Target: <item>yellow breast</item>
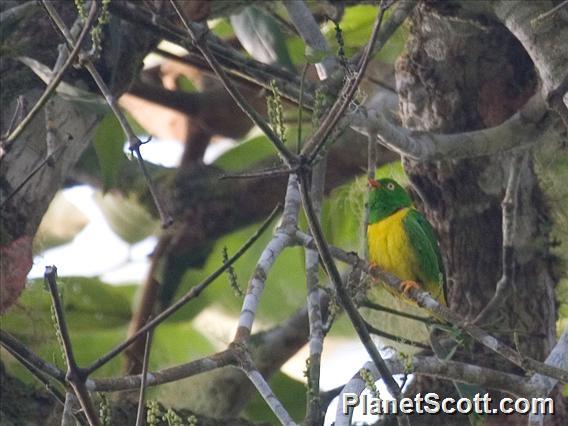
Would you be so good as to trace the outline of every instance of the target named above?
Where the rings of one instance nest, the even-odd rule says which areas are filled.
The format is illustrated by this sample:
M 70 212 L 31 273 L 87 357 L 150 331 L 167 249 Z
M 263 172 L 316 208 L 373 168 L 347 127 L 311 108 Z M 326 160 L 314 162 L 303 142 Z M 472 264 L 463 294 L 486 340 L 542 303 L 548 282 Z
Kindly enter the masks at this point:
M 370 262 L 376 265 L 380 268 L 395 275 L 403 280 L 417 280 L 416 271 L 417 261 L 409 241 L 402 221 L 410 208 L 405 208 L 378 222 L 368 226 L 368 244 Z

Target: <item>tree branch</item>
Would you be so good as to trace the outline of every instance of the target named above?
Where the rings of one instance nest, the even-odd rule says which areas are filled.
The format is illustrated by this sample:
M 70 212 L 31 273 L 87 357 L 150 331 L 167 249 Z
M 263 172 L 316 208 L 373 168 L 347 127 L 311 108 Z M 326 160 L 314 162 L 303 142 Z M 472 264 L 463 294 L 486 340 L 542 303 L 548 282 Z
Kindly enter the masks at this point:
M 141 376 L 141 380 L 139 394 L 138 405 L 135 426 L 141 426 L 145 425 L 144 414 L 145 394 L 146 386 L 147 375 L 149 363 L 150 350 L 152 341 L 152 332 L 150 331 L 146 333 L 146 338 L 144 350 L 143 361 Z
M 548 365 L 553 366 L 561 369 L 568 370 L 568 328 L 566 328 L 557 343 L 544 362 Z M 544 385 L 548 391 L 551 391 L 558 381 L 557 379 L 540 374 L 535 374 L 530 381 L 534 385 Z
M 365 322 L 366 326 L 369 331 L 369 333 L 389 340 L 422 349 L 431 350 L 430 346 L 420 342 L 416 341 L 400 336 L 395 335 L 378 329 L 370 324 L 366 320 Z
M 360 115 L 354 117 L 351 127 L 364 134 L 370 126 L 377 129 L 377 136 L 379 143 L 401 155 L 417 161 L 428 162 L 442 160 L 456 160 L 496 154 L 524 146 L 535 144 L 547 137 L 554 131 L 550 124 L 544 125 L 542 120 L 546 118 L 546 107 L 541 96 L 537 94 L 531 98 L 523 108 L 500 125 L 486 129 L 455 134 L 439 134 L 414 132 L 395 125 L 388 120 L 385 115 L 372 109 L 368 111 L 368 117 Z
M 300 202 L 297 183 L 297 177 L 290 174 L 286 195 L 282 223 L 278 230 L 263 251 L 258 261 L 254 272 L 250 280 L 243 303 L 238 326 L 234 339 L 235 342 L 242 342 L 247 340 L 250 336 L 258 304 L 263 291 L 266 279 L 271 268 L 280 253 L 291 244 L 291 233 L 296 227 L 297 218 Z
M 306 421 L 308 425 L 320 425 L 322 413 L 320 398 L 320 379 L 321 357 L 323 349 L 324 332 L 322 318 L 321 293 L 319 287 L 319 256 L 317 250 L 305 249 L 305 255 L 308 315 L 310 332 L 309 336 L 309 351 L 307 383 L 307 406 Z M 320 220 L 321 208 L 324 192 L 327 156 L 325 152 L 323 158 L 314 166 L 312 174 L 311 193 L 316 217 Z
M 65 400 L 63 412 L 62 417 L 61 426 L 75 426 L 75 420 L 73 410 L 74 412 L 74 406 L 76 402 L 76 398 L 72 392 L 67 392 L 65 396 Z
M 544 363 L 561 369 L 568 370 L 568 328 L 566 328 L 558 341 L 546 359 Z M 529 386 L 541 390 L 537 393 L 536 391 L 533 395 L 549 395 L 558 382 L 558 380 L 542 374 L 537 373 L 532 376 L 529 382 Z M 529 418 L 529 423 L 531 426 L 543 424 L 544 417 L 542 413 L 538 414 L 531 414 Z
M 168 368 L 155 372 L 148 373 L 146 379 L 146 387 L 156 386 L 161 384 L 173 382 L 230 365 L 236 365 L 236 360 L 234 351 L 229 349 L 184 364 Z M 142 380 L 142 374 L 112 378 L 104 378 L 92 380 L 91 390 L 99 392 L 110 392 L 135 389 L 140 387 Z

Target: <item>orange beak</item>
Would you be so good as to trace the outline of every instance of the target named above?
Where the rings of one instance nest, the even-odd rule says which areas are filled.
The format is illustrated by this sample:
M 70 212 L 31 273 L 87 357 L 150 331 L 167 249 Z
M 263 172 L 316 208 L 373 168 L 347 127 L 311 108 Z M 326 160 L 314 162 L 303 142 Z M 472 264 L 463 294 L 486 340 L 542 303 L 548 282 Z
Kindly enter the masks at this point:
M 381 185 L 380 184 L 377 180 L 370 178 L 368 178 L 368 182 L 371 187 L 376 188 L 380 188 Z

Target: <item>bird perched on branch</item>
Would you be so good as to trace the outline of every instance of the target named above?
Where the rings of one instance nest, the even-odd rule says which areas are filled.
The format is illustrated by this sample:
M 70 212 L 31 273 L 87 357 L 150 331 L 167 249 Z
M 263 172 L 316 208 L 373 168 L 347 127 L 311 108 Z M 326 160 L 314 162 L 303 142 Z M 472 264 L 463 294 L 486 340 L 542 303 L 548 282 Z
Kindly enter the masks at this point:
M 421 286 L 442 304 L 446 304 L 443 265 L 439 248 L 433 228 L 424 216 L 414 208 L 409 194 L 395 181 L 388 178 L 378 180 L 368 179 L 371 189 L 368 202 L 368 227 L 367 231 L 369 259 L 372 264 L 387 272 L 394 274 L 403 281 L 401 287 L 406 293 L 410 288 Z
M 446 305 L 445 280 L 441 255 L 433 228 L 424 216 L 414 208 L 409 194 L 394 180 L 386 178 L 377 180 L 369 179 L 371 189 L 368 202 L 368 227 L 367 231 L 369 259 L 371 263 L 403 280 L 401 286 L 405 293 L 412 287 L 421 286 L 442 304 Z M 455 351 L 462 342 L 462 335 L 451 336 L 451 328 L 437 323 L 430 326 L 429 340 L 433 351 L 440 360 L 451 359 Z M 472 398 L 477 393 L 481 393 L 482 389 L 475 385 L 453 382 L 458 394 L 462 397 Z M 481 416 L 469 416 L 471 425 L 482 424 Z M 435 331 L 445 331 L 447 332 L 441 335 Z M 447 334 L 450 339 L 444 339 Z

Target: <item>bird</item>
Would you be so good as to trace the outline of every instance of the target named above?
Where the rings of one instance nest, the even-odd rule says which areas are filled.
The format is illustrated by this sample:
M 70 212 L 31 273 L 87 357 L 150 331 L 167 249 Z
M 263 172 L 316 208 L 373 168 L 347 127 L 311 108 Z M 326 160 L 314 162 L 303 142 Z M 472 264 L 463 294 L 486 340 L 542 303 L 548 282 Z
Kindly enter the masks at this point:
M 434 229 L 425 217 L 415 208 L 407 191 L 393 179 L 385 178 L 376 180 L 369 177 L 370 192 L 368 202 L 368 218 L 367 235 L 369 260 L 372 267 L 377 267 L 396 276 L 402 280 L 401 288 L 406 295 L 412 287 L 420 287 L 431 294 L 439 303 L 446 305 L 445 282 L 442 258 Z
M 368 220 L 367 233 L 369 260 L 371 265 L 393 274 L 402 280 L 401 287 L 405 295 L 412 287 L 421 287 L 427 291 L 441 304 L 446 305 L 445 276 L 441 254 L 434 229 L 425 217 L 415 208 L 407 191 L 393 179 L 385 178 L 377 180 L 369 178 L 370 191 L 368 202 Z M 461 343 L 461 338 L 450 335 L 449 341 L 437 332 L 448 328 L 436 322 L 427 327 L 431 330 L 429 334 L 430 345 L 436 357 L 442 360 L 451 359 L 456 349 Z M 461 397 L 473 398 L 476 393 L 484 393 L 479 386 L 456 382 L 452 382 Z M 482 420 L 478 416 L 470 417 L 470 424 L 482 424 Z

